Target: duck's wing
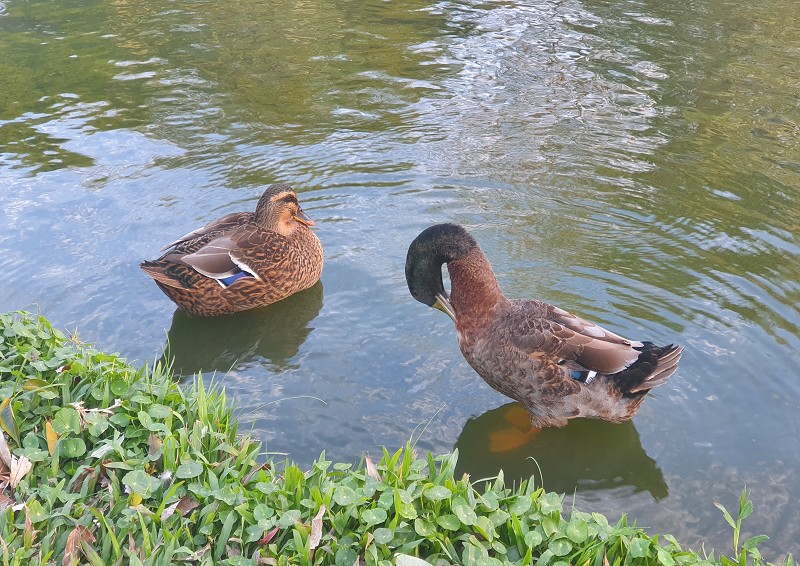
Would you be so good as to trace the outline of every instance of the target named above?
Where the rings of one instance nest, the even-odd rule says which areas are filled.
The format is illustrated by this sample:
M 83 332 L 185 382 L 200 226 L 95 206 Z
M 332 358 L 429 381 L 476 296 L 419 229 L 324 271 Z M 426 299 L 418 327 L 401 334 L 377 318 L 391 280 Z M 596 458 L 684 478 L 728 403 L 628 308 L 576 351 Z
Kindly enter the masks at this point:
M 512 342 L 531 358 L 542 359 L 546 358 L 554 363 L 574 369 L 583 369 L 604 374 L 612 374 L 623 370 L 636 361 L 640 352 L 634 348 L 642 347 L 642 343 L 626 339 L 598 325 L 585 320 L 559 308 L 537 301 L 514 301 L 514 318 L 518 318 L 517 331 L 511 337 Z
M 280 262 L 288 255 L 289 244 L 286 238 L 275 232 L 265 230 L 255 225 L 245 225 L 216 236 L 192 253 L 182 256 L 181 261 L 207 277 L 219 280 L 225 279 L 243 272 L 260 279 L 260 273 L 268 270 L 270 264 Z
M 249 212 L 239 212 L 226 215 L 200 228 L 186 234 L 162 248 L 161 252 L 174 247 L 178 247 L 185 248 L 186 244 L 195 241 L 201 242 L 209 235 L 216 233 L 226 232 L 240 226 L 248 224 L 253 221 L 253 214 Z M 185 250 L 188 252 L 195 250 Z

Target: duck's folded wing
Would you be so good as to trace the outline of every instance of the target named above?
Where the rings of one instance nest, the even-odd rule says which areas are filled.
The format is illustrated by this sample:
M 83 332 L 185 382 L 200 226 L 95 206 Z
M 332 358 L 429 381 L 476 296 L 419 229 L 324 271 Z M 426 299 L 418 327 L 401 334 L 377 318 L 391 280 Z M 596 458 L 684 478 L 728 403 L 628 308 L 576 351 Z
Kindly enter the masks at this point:
M 186 234 L 169 244 L 163 247 L 160 251 L 164 251 L 184 243 L 200 239 L 209 234 L 216 232 L 222 232 L 249 223 L 252 219 L 253 214 L 248 212 L 239 212 L 226 215 L 202 227 Z
M 584 320 L 558 308 L 548 306 L 547 312 L 533 318 L 528 318 L 521 327 L 522 331 L 512 337 L 515 344 L 529 355 L 550 356 L 558 364 L 568 363 L 570 367 L 578 366 L 597 373 L 610 374 L 621 371 L 637 360 L 639 353 L 635 348 L 643 346 L 640 342 L 630 341 L 595 324 Z
M 289 244 L 286 238 L 275 232 L 265 230 L 253 225 L 246 225 L 212 239 L 196 251 L 182 257 L 181 261 L 205 276 L 220 280 L 244 271 L 260 280 L 262 274 L 270 273 L 274 265 L 280 265 L 288 255 Z
M 235 262 L 232 255 L 238 244 L 229 236 L 227 235 L 215 238 L 193 253 L 182 256 L 181 261 L 187 264 L 200 273 L 210 278 L 221 279 L 231 276 L 241 271 L 249 271 Z

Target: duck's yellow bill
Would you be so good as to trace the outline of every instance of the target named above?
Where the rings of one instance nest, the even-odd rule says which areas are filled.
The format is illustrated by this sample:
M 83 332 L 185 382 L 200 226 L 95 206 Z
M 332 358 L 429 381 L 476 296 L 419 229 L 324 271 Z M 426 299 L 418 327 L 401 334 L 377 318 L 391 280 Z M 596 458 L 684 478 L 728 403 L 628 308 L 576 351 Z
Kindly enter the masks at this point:
M 433 307 L 445 313 L 455 322 L 456 319 L 454 311 L 452 307 L 447 298 L 439 294 L 437 294 L 436 302 L 433 305 Z

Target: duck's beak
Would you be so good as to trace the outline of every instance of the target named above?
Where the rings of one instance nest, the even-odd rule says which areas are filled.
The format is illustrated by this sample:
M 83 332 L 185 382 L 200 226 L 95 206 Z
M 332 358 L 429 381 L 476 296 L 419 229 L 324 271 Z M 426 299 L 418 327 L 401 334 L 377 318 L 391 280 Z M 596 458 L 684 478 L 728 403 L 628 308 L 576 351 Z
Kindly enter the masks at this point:
M 448 315 L 455 323 L 456 320 L 455 313 L 451 304 L 446 296 L 437 293 L 435 302 L 432 306 Z
M 294 219 L 299 222 L 308 226 L 314 226 L 315 222 L 301 209 L 303 208 L 298 208 L 298 213 L 292 217 Z

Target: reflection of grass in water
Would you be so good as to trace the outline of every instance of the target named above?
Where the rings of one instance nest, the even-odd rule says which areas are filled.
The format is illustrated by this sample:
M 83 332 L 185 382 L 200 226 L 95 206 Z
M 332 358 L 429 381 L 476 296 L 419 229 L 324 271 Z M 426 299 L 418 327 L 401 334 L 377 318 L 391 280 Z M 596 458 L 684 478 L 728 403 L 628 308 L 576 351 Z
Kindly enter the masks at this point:
M 168 345 L 164 355 L 165 359 L 171 359 L 174 370 L 181 375 L 190 375 L 199 371 L 215 371 L 226 372 L 237 365 L 258 357 L 266 360 L 281 369 L 287 367 L 312 330 L 309 324 L 318 314 L 322 306 L 323 288 L 320 282 L 311 288 L 272 305 L 239 313 L 215 317 L 193 317 L 181 309 L 175 311 L 168 335 Z
M 587 419 L 575 419 L 563 428 L 532 429 L 526 410 L 519 403 L 510 403 L 468 421 L 455 444 L 461 455 L 458 468 L 476 478 L 493 477 L 502 469 L 506 477 L 520 480 L 538 473 L 546 488 L 558 492 L 609 490 L 624 486 L 631 486 L 637 491 L 647 491 L 657 500 L 668 496 L 668 487 L 661 471 L 654 460 L 648 456 L 642 447 L 637 431 L 631 421 L 619 424 Z

